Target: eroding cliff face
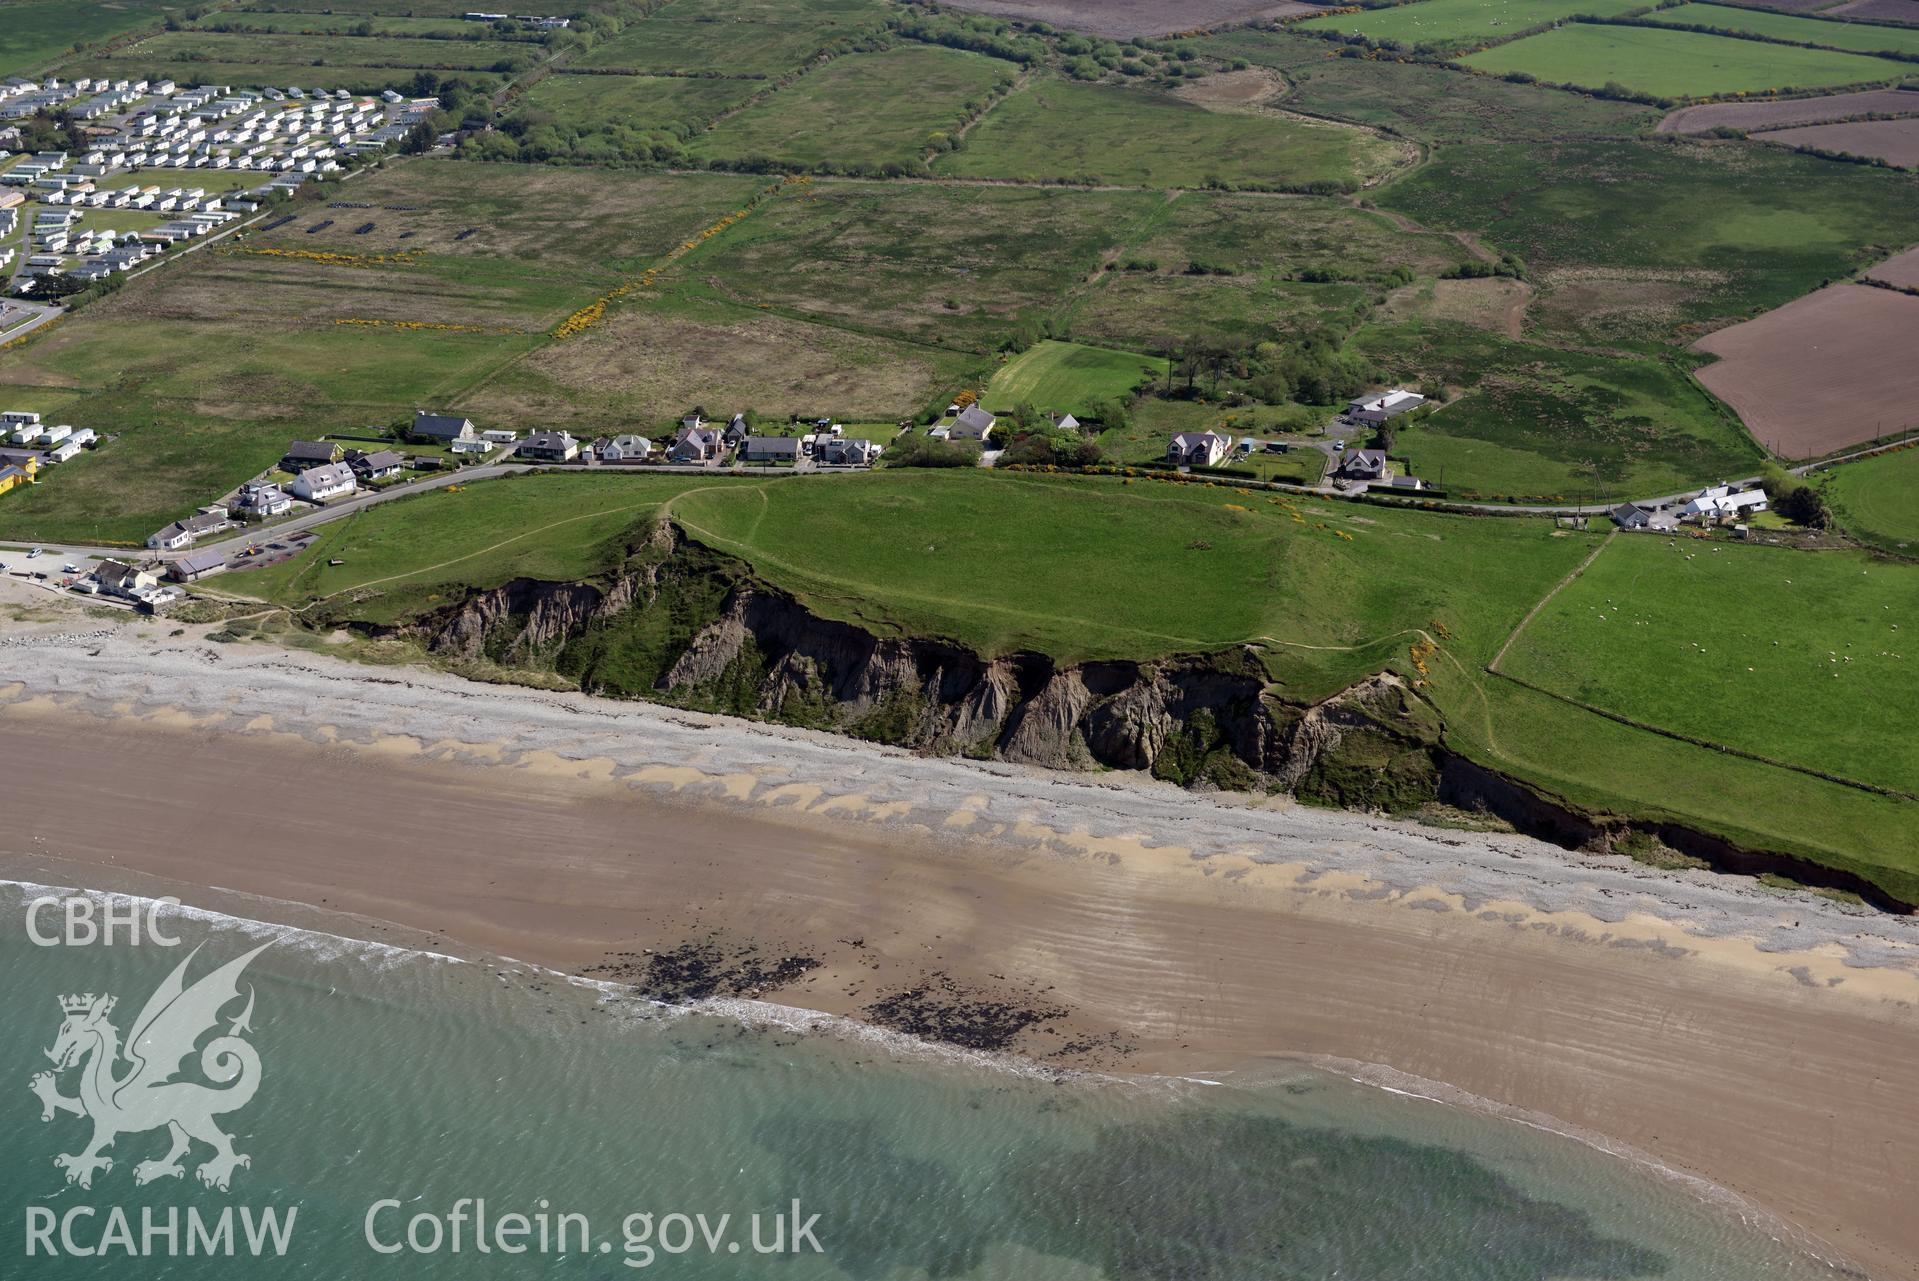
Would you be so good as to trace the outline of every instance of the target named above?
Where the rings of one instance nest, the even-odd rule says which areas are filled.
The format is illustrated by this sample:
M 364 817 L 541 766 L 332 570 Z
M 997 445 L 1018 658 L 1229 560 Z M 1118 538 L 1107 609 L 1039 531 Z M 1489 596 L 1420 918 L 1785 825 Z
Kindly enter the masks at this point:
M 1296 782 L 1311 766 L 1301 756 L 1329 738 L 1318 723 L 1268 696 L 1265 674 L 1251 651 L 1182 656 L 1151 662 L 1104 661 L 1062 666 L 1042 654 L 1022 653 L 990 658 L 938 638 L 881 636 L 856 625 L 820 617 L 791 597 L 754 580 L 744 567 L 665 530 L 607 579 L 579 584 L 516 580 L 470 597 L 409 627 L 434 653 L 447 658 L 558 671 L 591 693 L 655 699 L 680 705 L 830 729 L 924 751 L 991 757 L 1064 769 L 1112 768 L 1153 771 L 1180 783 L 1260 788 Z

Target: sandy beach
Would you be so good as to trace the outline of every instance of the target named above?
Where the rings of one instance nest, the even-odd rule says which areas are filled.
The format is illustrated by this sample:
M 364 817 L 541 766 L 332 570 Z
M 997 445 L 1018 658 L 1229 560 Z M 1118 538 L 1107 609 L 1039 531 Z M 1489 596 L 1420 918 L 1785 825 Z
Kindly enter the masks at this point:
M 1874 1278 L 1919 1277 L 1919 1218 L 1909 1212 L 1919 1120 L 1919 924 L 1703 872 L 1658 875 L 1618 858 L 1585 857 L 1519 837 L 1434 829 L 1268 801 L 1198 796 L 1133 776 L 1053 774 L 994 763 L 923 758 L 831 737 L 664 709 L 471 683 L 433 672 L 352 665 L 322 654 L 212 643 L 202 629 L 83 613 L 8 583 L 4 599 L 36 606 L 0 624 L 0 748 L 15 804 L 0 829 L 0 877 L 176 896 L 216 910 L 299 923 L 304 904 L 356 917 L 369 937 L 511 957 L 583 974 L 622 956 L 708 939 L 815 958 L 819 966 L 766 999 L 857 1018 L 879 997 L 937 976 L 968 992 L 1063 1010 L 1025 1035 L 1018 1052 L 1058 1066 L 1225 1077 L 1272 1057 L 1304 1057 L 1381 1083 L 1436 1082 L 1536 1122 L 1605 1139 L 1761 1207 Z

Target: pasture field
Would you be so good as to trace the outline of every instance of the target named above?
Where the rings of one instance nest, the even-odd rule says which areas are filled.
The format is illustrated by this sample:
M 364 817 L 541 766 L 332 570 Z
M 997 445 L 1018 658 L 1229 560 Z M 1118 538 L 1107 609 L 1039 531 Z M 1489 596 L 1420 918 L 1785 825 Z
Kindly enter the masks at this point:
M 1036 78 L 997 106 L 968 133 L 964 147 L 940 159 L 935 168 L 950 176 L 1034 180 L 1065 179 L 1144 187 L 1195 187 L 1224 184 L 1272 190 L 1352 189 L 1383 176 L 1411 159 L 1403 145 L 1353 127 L 1266 112 L 1212 110 L 1159 91 Z
M 1427 48 L 1440 52 L 1473 48 L 1495 39 L 1508 38 L 1520 32 L 1563 21 L 1574 16 L 1615 17 L 1641 6 L 1638 0 L 1421 0 L 1398 6 L 1308 19 L 1296 24 L 1299 28 L 1363 36 L 1373 43 Z
M 1843 284 L 1828 287 L 1753 319 L 1707 335 L 1694 348 L 1721 358 L 1697 370 L 1698 379 L 1737 411 L 1753 435 L 1784 457 L 1813 458 L 1919 427 L 1919 364 L 1912 360 L 1912 335 L 1919 332 L 1919 296 L 1862 285 Z
M 765 86 L 757 81 L 707 77 L 624 75 L 571 75 L 558 72 L 539 81 L 519 99 L 518 111 L 536 121 L 549 117 L 555 128 L 578 135 L 597 133 L 609 128 L 668 132 L 680 138 L 702 128 L 723 113 L 739 107 Z
M 747 218 L 701 244 L 675 266 L 672 277 L 689 296 L 708 296 L 881 337 L 981 353 L 995 349 L 1015 326 L 1049 317 L 1071 289 L 1096 272 L 1102 252 L 1164 203 L 1156 193 L 989 187 L 955 189 L 938 185 L 815 179 L 790 184 Z
M 130 55 L 110 58 L 82 57 L 62 65 L 61 72 L 74 76 L 155 79 L 169 77 L 191 84 L 265 85 L 311 89 L 345 90 L 355 93 L 377 93 L 389 89 L 405 92 L 413 85 L 421 69 L 403 65 L 369 66 L 336 61 L 320 63 L 206 62 L 189 63 L 155 58 L 135 57 Z M 502 77 L 489 72 L 459 72 L 459 77 L 479 87 L 495 88 Z
M 696 140 L 690 150 L 698 159 L 735 161 L 764 158 L 804 167 L 830 161 L 843 166 L 876 168 L 889 162 L 915 168 L 934 133 L 955 131 L 978 109 L 1014 81 L 1014 65 L 982 54 L 909 43 L 880 52 L 845 55 L 826 63 L 770 96 L 733 115 Z
M 578 434 L 634 430 L 646 434 L 699 406 L 712 417 L 752 408 L 765 417 L 832 415 L 844 421 L 895 421 L 920 413 L 931 402 L 978 378 L 985 358 L 806 321 L 714 299 L 636 296 L 610 311 L 604 320 L 576 337 L 535 348 L 456 398 L 455 406 L 479 422 L 568 422 Z
M 1630 26 L 1573 23 L 1462 58 L 1464 64 L 1499 76 L 1521 71 L 1547 83 L 1597 89 L 1614 83 L 1634 92 L 1668 100 L 1844 86 L 1896 81 L 1908 71 L 1903 64 L 1864 55 L 1800 47 L 1690 31 Z
M 468 39 L 497 38 L 487 25 L 451 16 L 386 16 L 344 11 L 330 5 L 330 0 L 314 0 L 327 6 L 327 12 L 288 11 L 280 12 L 251 8 L 216 10 L 187 25 L 198 29 L 217 30 L 229 33 L 254 33 L 292 35 L 366 35 Z
M 211 64 L 326 67 L 336 65 L 376 68 L 423 68 L 449 70 L 500 70 L 531 65 L 542 51 L 535 45 L 522 41 L 424 39 L 395 36 L 228 34 L 196 30 L 160 33 L 113 52 L 110 60 L 181 68 L 179 74 L 196 82 L 204 78 L 187 69 L 189 64 Z
M 1919 450 L 1905 449 L 1842 465 L 1815 477 L 1838 517 L 1839 524 L 1857 539 L 1908 554 L 1919 544 Z
M 1394 453 L 1410 460 L 1417 475 L 1443 485 L 1451 495 L 1591 502 L 1674 493 L 1708 480 L 1754 474 L 1761 460 L 1759 451 L 1722 409 L 1669 364 L 1655 359 L 1629 359 L 1514 342 L 1463 325 L 1372 327 L 1361 335 L 1360 345 L 1389 375 L 1389 381 L 1464 388 L 1468 394 L 1429 415 L 1397 425 Z
M 388 624 L 461 598 L 468 588 L 487 589 L 519 577 L 559 581 L 582 579 L 617 568 L 640 533 L 666 502 L 693 486 L 726 482 L 691 471 L 686 474 L 532 474 L 503 477 L 450 491 L 439 488 L 374 507 L 324 527 L 306 553 L 291 560 L 228 578 L 225 587 L 301 610 L 344 593 L 353 593 L 352 617 L 369 622 Z
M 1297 339 L 1316 332 L 1350 333 L 1365 317 L 1371 305 L 1372 290 L 1356 284 L 1273 281 L 1257 275 L 1229 277 L 1112 272 L 1079 296 L 1062 315 L 1061 331 L 1079 340 L 1144 351 L 1170 351 L 1197 340 L 1226 342 L 1236 349 L 1259 342 Z
M 5 0 L 0 3 L 0 78 L 31 72 L 64 55 L 77 44 L 90 44 L 163 21 L 171 6 L 166 0 Z
M 1122 400 L 1144 381 L 1164 377 L 1168 365 L 1165 358 L 1051 340 L 1037 344 L 1002 364 L 982 394 L 982 403 L 993 412 L 1006 412 L 1024 403 L 1040 411 L 1082 414 L 1091 402 L 1102 399 Z
M 1539 147 L 1474 143 L 1445 149 L 1414 174 L 1379 193 L 1379 202 L 1432 226 L 1469 230 L 1525 260 L 1542 294 L 1528 313 L 1531 331 L 1598 345 L 1658 345 L 1774 307 L 1880 260 L 1893 250 L 1919 241 L 1919 183 L 1908 175 L 1742 144 L 1582 142 Z
M 1686 2 L 1672 8 L 1653 10 L 1643 20 L 1663 25 L 1702 26 L 1736 34 L 1748 34 L 1854 52 L 1919 54 L 1919 30 L 1822 19 L 1708 3 Z
M 763 3 L 727 5 L 710 0 L 677 0 L 576 60 L 573 65 L 590 69 L 611 69 L 650 73 L 700 73 L 759 78 L 776 77 L 796 71 L 828 46 L 874 33 L 883 27 L 889 8 L 878 0 L 769 0 Z
M 1282 280 L 1310 276 L 1343 282 L 1381 283 L 1398 267 L 1419 276 L 1438 275 L 1474 259 L 1455 238 L 1436 232 L 1403 230 L 1383 215 L 1327 197 L 1282 197 L 1186 192 L 1177 197 L 1125 256 L 1153 261 L 1162 269 L 1177 272 L 1193 267 L 1237 274 L 1269 275 Z
M 1323 40 L 1245 27 L 1196 40 L 1196 47 L 1209 55 L 1282 71 L 1292 88 L 1280 106 L 1387 129 L 1428 142 L 1487 141 L 1549 142 L 1591 137 L 1626 137 L 1639 132 L 1651 119 L 1650 109 L 1636 104 L 1602 100 L 1486 77 L 1464 77 L 1444 68 L 1408 63 L 1328 57 L 1329 47 Z
M 1919 568 L 1850 552 L 1811 553 L 1754 545 L 1636 536 L 1620 538 L 1534 618 L 1502 661 L 1502 671 L 1578 702 L 1667 730 L 1870 785 L 1919 792 L 1919 739 L 1902 729 L 1906 709 L 1919 694 L 1919 654 L 1906 656 L 1910 638 L 1919 633 Z
M 459 0 L 324 0 L 316 6 L 316 0 L 247 0 L 245 10 L 263 12 L 307 12 L 319 7 L 333 14 L 350 14 L 371 16 L 394 15 L 425 17 L 456 17 L 470 8 Z

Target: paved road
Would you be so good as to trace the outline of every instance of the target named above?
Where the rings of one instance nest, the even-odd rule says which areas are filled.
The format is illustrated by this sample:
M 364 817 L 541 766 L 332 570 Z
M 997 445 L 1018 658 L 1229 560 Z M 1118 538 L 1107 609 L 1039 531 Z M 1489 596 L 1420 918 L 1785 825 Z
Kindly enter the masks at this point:
M 33 332 L 63 313 L 63 309 L 55 305 L 9 298 L 5 305 L 9 308 L 37 313 L 30 319 L 21 324 L 0 333 L 0 342 L 10 342 Z

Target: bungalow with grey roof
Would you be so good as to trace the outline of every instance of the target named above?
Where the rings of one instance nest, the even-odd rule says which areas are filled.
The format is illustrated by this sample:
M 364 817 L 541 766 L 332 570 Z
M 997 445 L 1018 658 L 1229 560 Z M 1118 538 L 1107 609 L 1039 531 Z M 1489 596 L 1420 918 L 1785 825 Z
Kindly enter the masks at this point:
M 343 451 L 340 445 L 329 442 L 317 442 L 294 440 L 280 461 L 280 469 L 292 473 L 299 473 L 309 468 L 341 461 Z
M 476 432 L 473 423 L 464 417 L 417 411 L 409 434 L 413 439 L 452 446 L 459 452 L 459 445 L 463 443 L 477 444 L 483 449 L 485 444 Z
M 352 469 L 343 461 L 308 468 L 301 472 L 288 487 L 293 496 L 309 502 L 322 502 L 355 492 L 357 486 Z
M 405 466 L 405 458 L 394 450 L 367 451 L 351 451 L 346 460 L 359 483 L 364 484 L 390 479 L 399 475 Z
M 974 441 L 984 446 L 990 439 L 997 423 L 996 416 L 974 404 L 961 411 L 949 428 L 947 438 L 954 441 Z
M 630 434 L 622 434 L 610 438 L 605 446 L 597 449 L 598 454 L 603 462 L 638 462 L 646 460 L 652 451 L 652 443 L 647 438 Z
M 749 436 L 744 439 L 741 449 L 741 461 L 748 463 L 796 463 L 800 457 L 800 440 L 792 437 L 775 437 Z
M 565 462 L 574 460 L 579 455 L 579 442 L 565 431 L 540 431 L 530 435 L 521 443 L 517 451 L 517 457 L 538 461 Z

